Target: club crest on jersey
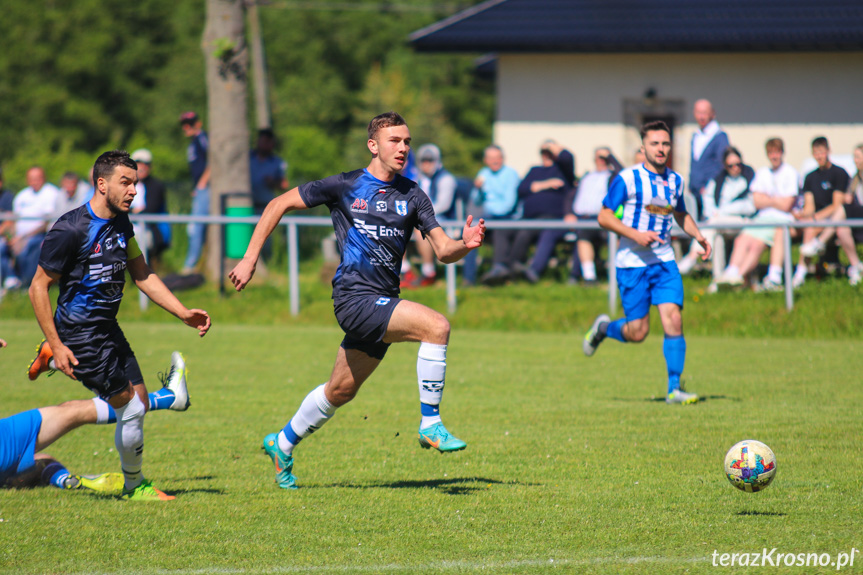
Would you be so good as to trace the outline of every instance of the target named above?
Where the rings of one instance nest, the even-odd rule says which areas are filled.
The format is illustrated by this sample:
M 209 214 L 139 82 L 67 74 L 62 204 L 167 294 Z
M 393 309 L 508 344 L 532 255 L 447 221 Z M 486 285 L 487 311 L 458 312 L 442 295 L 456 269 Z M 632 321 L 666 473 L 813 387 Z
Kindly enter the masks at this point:
M 376 204 L 376 211 L 379 212 L 386 212 L 387 210 L 387 202 L 384 200 L 377 200 L 375 206 Z
M 397 214 L 401 216 L 407 216 L 408 211 L 407 208 L 407 200 L 396 200 L 395 205 Z
M 368 213 L 368 204 L 366 200 L 361 198 L 356 198 L 351 207 L 351 211 L 357 213 Z
M 119 245 L 122 249 L 126 249 L 126 241 L 124 235 L 125 234 L 118 234 L 117 239 L 117 241 Z
M 665 198 L 658 196 L 652 199 L 650 203 L 645 206 L 645 211 L 653 215 L 669 216 L 673 211 L 672 207 Z

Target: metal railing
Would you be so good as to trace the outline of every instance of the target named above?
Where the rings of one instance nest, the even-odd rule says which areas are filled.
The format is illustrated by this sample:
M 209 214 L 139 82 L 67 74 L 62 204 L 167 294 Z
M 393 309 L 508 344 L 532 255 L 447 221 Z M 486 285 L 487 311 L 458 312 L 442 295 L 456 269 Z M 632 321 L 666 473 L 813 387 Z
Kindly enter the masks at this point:
M 699 229 L 736 230 L 747 228 L 782 228 L 784 240 L 784 287 L 786 310 L 793 311 L 794 299 L 792 280 L 791 229 L 839 227 L 863 228 L 863 219 L 850 219 L 840 221 L 796 222 L 775 223 L 745 222 L 734 224 L 699 224 Z M 288 251 L 287 264 L 290 309 L 291 315 L 298 315 L 300 311 L 299 282 L 299 244 L 298 231 L 300 227 L 332 227 L 331 218 L 324 216 L 285 216 L 278 223 L 285 228 Z M 161 223 L 176 224 L 203 223 L 220 225 L 239 224 L 256 225 L 260 216 L 245 217 L 137 214 L 129 216 L 133 223 Z M 564 222 L 560 220 L 493 220 L 486 222 L 487 229 L 520 229 L 577 231 L 581 229 L 601 229 L 597 222 Z M 616 255 L 618 242 L 617 234 L 608 233 L 609 264 L 609 311 L 613 316 L 617 311 Z M 445 264 L 445 271 L 448 311 L 452 314 L 457 310 L 457 289 L 456 264 Z M 440 220 L 441 225 L 450 237 L 458 237 L 465 223 L 463 220 Z M 51 221 L 43 218 L 21 218 L 11 214 L 0 214 L 0 221 L 21 219 Z M 146 296 L 141 294 L 141 307 L 146 307 Z M 225 278 L 221 277 L 219 282 L 224 282 Z M 143 252 L 147 247 L 142 245 Z

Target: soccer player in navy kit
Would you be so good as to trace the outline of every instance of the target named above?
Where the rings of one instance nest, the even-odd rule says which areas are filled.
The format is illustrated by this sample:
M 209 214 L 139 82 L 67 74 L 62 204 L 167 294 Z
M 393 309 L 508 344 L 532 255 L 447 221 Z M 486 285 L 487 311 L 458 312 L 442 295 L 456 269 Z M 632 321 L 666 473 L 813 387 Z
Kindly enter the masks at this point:
M 621 239 L 616 258 L 617 276 L 625 317 L 612 322 L 606 314 L 598 316 L 584 339 L 583 348 L 584 354 L 591 357 L 606 336 L 625 343 L 643 341 L 649 333 L 649 314 L 651 305 L 657 305 L 665 335 L 663 348 L 668 374 L 667 403 L 688 404 L 698 402 L 698 395 L 681 390 L 680 378 L 685 362 L 686 345 L 682 330 L 683 287 L 681 277 L 669 242 L 672 216 L 684 231 L 695 239 L 704 249 L 703 260 L 709 259 L 711 247 L 699 230 L 694 220 L 686 211 L 683 199 L 684 185 L 682 177 L 666 166 L 671 149 L 670 130 L 663 121 L 646 123 L 641 130 L 644 163 L 622 171 L 611 183 L 598 218 L 602 227 L 619 235 Z M 619 219 L 616 214 L 620 209 L 623 213 Z
M 115 444 L 119 452 L 125 481 L 123 498 L 133 500 L 166 500 L 174 498 L 154 488 L 142 473 L 143 447 L 143 423 L 147 393 L 138 363 L 116 320 L 125 285 L 126 268 L 136 284 L 152 301 L 177 317 L 204 336 L 210 327 L 210 318 L 204 310 L 187 309 L 149 268 L 135 239 L 128 213 L 136 193 L 137 165 L 125 151 L 111 151 L 103 154 L 96 160 L 93 171 L 95 194 L 90 202 L 65 214 L 56 222 L 44 240 L 37 271 L 29 292 L 37 320 L 53 353 L 54 367 L 73 379 L 77 379 L 113 407 L 117 421 Z M 61 284 L 56 313 L 52 315 L 52 308 L 48 289 L 55 283 Z
M 461 240 L 450 239 L 436 221 L 431 201 L 416 183 L 400 175 L 408 157 L 411 139 L 410 132 L 403 118 L 392 111 L 373 118 L 369 124 L 367 145 L 373 157 L 367 168 L 333 176 L 295 188 L 271 201 L 259 221 L 244 257 L 228 275 L 238 292 L 252 279 L 263 243 L 286 212 L 325 204 L 330 209 L 342 260 L 333 280 L 334 314 L 345 333 L 329 380 L 309 393 L 294 416 L 280 432 L 266 435 L 263 446 L 275 465 L 277 484 L 284 489 L 296 488 L 296 478 L 292 473 L 294 447 L 333 416 L 337 408 L 352 400 L 363 383 L 380 363 L 391 343 L 408 341 L 420 342 L 417 369 L 422 418 L 418 438 L 421 446 L 447 453 L 464 449 L 467 444 L 448 432 L 441 421 L 439 407 L 445 382 L 446 352 L 451 327 L 443 315 L 425 306 L 399 298 L 399 274 L 406 244 L 414 228 L 419 229 L 430 241 L 438 258 L 444 263 L 454 263 L 482 244 L 485 232 L 484 220 L 471 227 L 472 217 L 468 216 Z

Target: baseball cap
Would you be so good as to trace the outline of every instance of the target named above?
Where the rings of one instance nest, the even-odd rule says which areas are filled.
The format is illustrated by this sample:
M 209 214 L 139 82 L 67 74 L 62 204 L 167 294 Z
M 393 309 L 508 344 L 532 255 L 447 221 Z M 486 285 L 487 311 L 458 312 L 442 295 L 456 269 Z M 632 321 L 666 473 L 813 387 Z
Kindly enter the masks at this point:
M 180 123 L 192 123 L 197 122 L 199 118 L 196 112 L 192 111 L 186 111 L 181 114 L 179 119 Z
M 131 159 L 136 162 L 141 162 L 147 164 L 152 164 L 152 153 L 147 149 L 142 148 L 134 151 L 131 155 Z

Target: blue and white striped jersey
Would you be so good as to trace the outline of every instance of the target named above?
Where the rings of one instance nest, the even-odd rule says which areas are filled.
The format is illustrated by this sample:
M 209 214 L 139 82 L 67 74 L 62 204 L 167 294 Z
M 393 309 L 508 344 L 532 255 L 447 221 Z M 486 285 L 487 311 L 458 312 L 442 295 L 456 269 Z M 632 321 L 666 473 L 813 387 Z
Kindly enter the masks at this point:
M 654 174 L 641 164 L 621 171 L 613 180 L 602 205 L 616 212 L 619 207 L 623 207 L 622 223 L 641 231 L 653 231 L 659 234 L 664 243 L 657 242 L 645 248 L 626 237 L 621 237 L 617 254 L 616 267 L 626 268 L 641 267 L 662 262 L 674 261 L 674 255 L 670 242 L 670 233 L 673 221 L 673 211 L 686 212 L 683 196 L 684 190 L 684 181 L 681 175 L 666 168 L 665 174 Z

